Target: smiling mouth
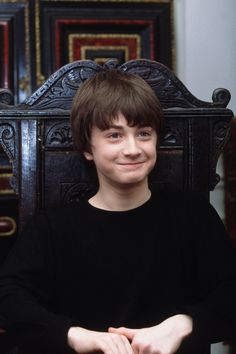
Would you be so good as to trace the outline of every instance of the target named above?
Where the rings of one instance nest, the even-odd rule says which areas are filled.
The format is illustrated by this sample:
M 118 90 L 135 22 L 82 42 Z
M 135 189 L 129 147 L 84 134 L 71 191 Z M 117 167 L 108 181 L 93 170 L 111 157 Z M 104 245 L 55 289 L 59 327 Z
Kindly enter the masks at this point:
M 120 165 L 124 165 L 124 166 L 128 165 L 129 166 L 143 164 L 144 162 L 145 161 L 140 161 L 138 162 L 131 162 L 119 163 Z
M 139 167 L 145 163 L 143 162 L 134 162 L 130 163 L 120 163 L 119 165 L 123 167 L 129 169 L 127 168 L 132 168 L 130 169 L 134 168 Z

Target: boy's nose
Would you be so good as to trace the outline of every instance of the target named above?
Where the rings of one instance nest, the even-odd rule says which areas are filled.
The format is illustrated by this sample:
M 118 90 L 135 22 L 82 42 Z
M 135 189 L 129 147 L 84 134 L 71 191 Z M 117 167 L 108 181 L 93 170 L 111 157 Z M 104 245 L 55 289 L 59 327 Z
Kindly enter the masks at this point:
M 124 155 L 136 155 L 134 156 L 141 154 L 141 150 L 135 139 L 136 138 L 130 138 L 126 140 L 125 145 L 123 151 Z

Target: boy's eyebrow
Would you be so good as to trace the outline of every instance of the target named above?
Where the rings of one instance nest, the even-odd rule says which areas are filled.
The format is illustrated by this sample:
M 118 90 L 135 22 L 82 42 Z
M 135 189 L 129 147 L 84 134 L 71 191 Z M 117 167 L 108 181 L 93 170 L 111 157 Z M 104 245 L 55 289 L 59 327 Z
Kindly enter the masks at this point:
M 125 127 L 118 125 L 113 124 L 109 126 L 108 129 L 117 129 L 121 130 Z
M 114 129 L 123 130 L 124 128 L 125 127 L 121 125 L 111 124 L 113 125 L 109 125 L 109 127 L 105 130 Z M 144 126 L 138 126 L 138 129 L 148 128 L 152 129 L 154 128 L 148 125 L 146 127 L 146 125 Z

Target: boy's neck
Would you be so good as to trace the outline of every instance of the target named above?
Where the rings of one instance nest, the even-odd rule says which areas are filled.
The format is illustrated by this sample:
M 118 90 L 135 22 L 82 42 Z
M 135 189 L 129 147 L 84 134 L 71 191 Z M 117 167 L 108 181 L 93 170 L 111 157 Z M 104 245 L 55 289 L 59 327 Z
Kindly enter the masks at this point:
M 138 207 L 148 201 L 151 195 L 151 192 L 147 184 L 144 186 L 137 186 L 126 188 L 119 189 L 119 188 L 110 188 L 108 189 L 101 186 L 98 191 L 93 197 L 89 199 L 89 203 L 93 206 L 100 209 L 115 211 L 123 211 L 133 209 Z

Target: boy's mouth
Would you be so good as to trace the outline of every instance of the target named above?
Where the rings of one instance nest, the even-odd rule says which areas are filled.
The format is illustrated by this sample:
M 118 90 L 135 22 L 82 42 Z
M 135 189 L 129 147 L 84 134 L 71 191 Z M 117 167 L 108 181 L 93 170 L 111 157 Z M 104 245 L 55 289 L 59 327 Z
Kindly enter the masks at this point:
M 132 162 L 126 162 L 118 163 L 121 165 L 136 165 L 144 163 L 144 161 L 134 161 Z

